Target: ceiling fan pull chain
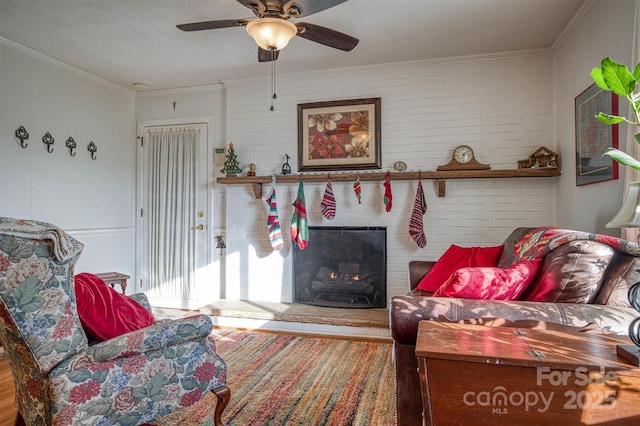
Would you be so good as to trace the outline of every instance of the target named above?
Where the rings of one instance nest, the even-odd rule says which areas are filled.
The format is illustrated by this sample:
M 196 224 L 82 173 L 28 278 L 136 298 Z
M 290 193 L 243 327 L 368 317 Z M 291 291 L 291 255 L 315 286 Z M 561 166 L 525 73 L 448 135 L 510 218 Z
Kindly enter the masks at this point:
M 276 69 L 275 52 L 273 49 L 271 52 L 272 61 L 271 62 L 272 67 L 271 72 L 271 81 L 272 97 L 271 102 L 270 111 L 274 111 L 274 109 L 273 100 L 277 99 L 276 90 Z

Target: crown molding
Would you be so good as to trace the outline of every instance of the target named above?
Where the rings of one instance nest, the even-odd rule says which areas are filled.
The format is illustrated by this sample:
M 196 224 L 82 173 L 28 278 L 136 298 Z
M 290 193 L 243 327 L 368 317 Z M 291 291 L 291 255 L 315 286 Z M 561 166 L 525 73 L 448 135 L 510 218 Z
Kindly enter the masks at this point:
M 569 38 L 597 2 L 596 0 L 586 0 L 573 17 L 552 45 L 552 49 L 554 52 L 561 48 L 564 44 Z
M 109 81 L 59 60 L 9 40 L 0 36 L 0 45 L 10 48 L 42 62 L 52 65 L 79 76 L 86 79 L 119 91 L 132 96 L 136 93 L 131 89 L 127 88 Z
M 309 71 L 296 72 L 279 74 L 278 77 L 285 76 L 292 81 L 297 75 L 302 79 L 306 80 L 315 76 L 332 77 L 341 77 L 372 72 L 379 72 L 408 71 L 426 67 L 443 66 L 472 63 L 499 61 L 518 59 L 529 57 L 551 55 L 553 52 L 551 48 L 540 48 L 534 49 L 501 52 L 495 53 L 459 56 L 420 60 L 396 62 L 343 68 L 337 68 Z M 252 77 L 234 80 L 223 80 L 223 84 L 227 87 L 231 87 L 243 85 L 250 81 L 263 81 L 265 76 L 259 77 Z

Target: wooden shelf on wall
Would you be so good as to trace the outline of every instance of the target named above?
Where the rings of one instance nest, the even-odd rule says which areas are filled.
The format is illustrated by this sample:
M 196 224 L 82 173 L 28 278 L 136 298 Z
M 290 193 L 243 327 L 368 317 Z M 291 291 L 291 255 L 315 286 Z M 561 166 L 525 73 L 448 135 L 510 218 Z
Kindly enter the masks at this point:
M 507 178 L 529 178 L 552 177 L 560 176 L 562 171 L 558 168 L 522 168 L 517 169 L 442 171 L 422 171 L 390 172 L 390 180 L 406 180 L 429 179 L 438 181 L 438 197 L 445 197 L 447 179 Z M 275 175 L 277 183 L 296 183 L 301 179 L 305 182 L 325 182 L 329 176 L 332 182 L 354 181 L 359 177 L 360 181 L 384 181 L 387 172 L 333 172 L 331 173 L 318 173 L 283 175 Z M 217 178 L 216 182 L 223 184 L 251 184 L 255 198 L 262 198 L 262 185 L 271 183 L 272 176 L 239 176 L 237 177 L 223 177 Z

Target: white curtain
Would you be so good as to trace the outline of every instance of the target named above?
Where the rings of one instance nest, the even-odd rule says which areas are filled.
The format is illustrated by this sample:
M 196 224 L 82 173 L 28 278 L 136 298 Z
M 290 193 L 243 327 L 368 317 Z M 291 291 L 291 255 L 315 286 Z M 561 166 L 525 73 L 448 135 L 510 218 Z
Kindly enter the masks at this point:
M 640 0 L 636 0 L 635 18 L 634 27 L 633 47 L 631 58 L 630 69 L 633 70 L 633 68 L 640 59 L 640 44 L 638 40 L 640 36 L 639 30 L 640 20 Z M 637 159 L 640 159 L 640 144 L 636 143 L 634 136 L 638 130 L 635 126 L 627 125 L 627 131 L 622 143 L 626 143 L 626 147 L 625 152 Z M 627 166 L 626 170 L 624 190 L 626 195 L 628 184 L 640 180 L 640 172 Z M 631 241 L 637 241 L 638 228 L 622 228 L 622 238 Z
M 162 128 L 149 131 L 149 140 L 144 149 L 149 149 L 147 168 L 145 199 L 146 208 L 148 268 L 147 275 L 149 281 L 147 289 L 150 295 L 158 297 L 172 297 L 189 299 L 194 277 L 190 274 L 195 270 L 195 233 L 189 229 L 195 222 L 197 178 L 196 173 L 196 157 L 199 129 L 195 128 Z

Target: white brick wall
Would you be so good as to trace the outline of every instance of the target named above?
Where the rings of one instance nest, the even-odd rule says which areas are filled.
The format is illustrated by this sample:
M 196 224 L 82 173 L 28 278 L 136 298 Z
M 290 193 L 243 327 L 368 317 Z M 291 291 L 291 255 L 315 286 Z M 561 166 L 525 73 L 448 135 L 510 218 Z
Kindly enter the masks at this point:
M 255 162 L 259 176 L 279 173 L 286 153 L 290 155 L 293 172 L 297 171 L 297 103 L 357 98 L 382 97 L 382 170 L 390 170 L 396 160 L 406 161 L 410 170 L 433 170 L 449 161 L 453 148 L 461 144 L 471 145 L 479 161 L 491 164 L 494 169 L 515 169 L 518 160 L 526 158 L 540 146 L 554 148 L 552 117 L 552 58 L 545 50 L 517 54 L 386 65 L 353 69 L 290 74 L 279 68 L 275 111 L 270 113 L 269 68 L 265 66 L 265 78 L 227 82 L 227 142 L 234 142 L 241 166 Z M 499 244 L 514 227 L 552 224 L 554 204 L 554 178 L 534 179 L 483 179 L 446 181 L 446 197 L 437 198 L 435 181 L 423 180 L 428 208 L 424 219 L 428 245 L 420 250 L 407 233 L 417 183 L 413 181 L 392 181 L 393 209 L 389 214 L 384 210 L 382 182 L 362 182 L 362 205 L 357 204 L 350 182 L 333 182 L 338 214 L 333 222 L 324 219 L 318 210 L 325 184 L 304 183 L 309 225 L 340 226 L 386 226 L 388 242 L 388 297 L 407 293 L 407 263 L 414 259 L 436 259 L 452 243 L 465 246 Z M 254 199 L 249 185 L 227 185 L 227 231 L 226 298 L 290 302 L 292 298 L 290 222 L 297 184 L 279 184 L 277 193 L 280 219 L 286 246 L 281 253 L 272 253 L 266 228 L 267 208 L 265 201 Z M 270 188 L 265 184 L 264 196 Z

